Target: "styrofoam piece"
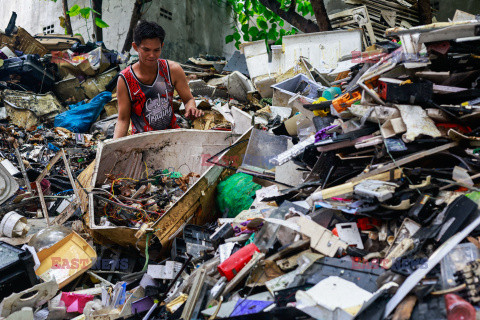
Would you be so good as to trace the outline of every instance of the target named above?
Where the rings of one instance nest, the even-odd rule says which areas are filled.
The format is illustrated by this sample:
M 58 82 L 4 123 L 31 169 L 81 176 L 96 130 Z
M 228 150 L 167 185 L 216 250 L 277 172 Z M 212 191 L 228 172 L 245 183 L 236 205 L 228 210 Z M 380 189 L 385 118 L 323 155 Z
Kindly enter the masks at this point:
M 10 238 L 15 237 L 21 237 L 25 236 L 28 232 L 30 228 L 27 224 L 27 219 L 23 216 L 19 214 L 14 211 L 10 211 L 3 218 L 0 223 L 0 233 Z
M 398 118 L 388 119 L 381 127 L 381 132 L 384 139 L 390 138 L 407 131 L 407 128 L 405 124 L 402 119 L 403 118 Z
M 272 58 L 269 62 L 269 55 L 264 41 L 258 41 L 245 43 L 241 45 L 241 50 L 245 55 L 250 77 L 255 83 L 255 78 L 262 76 L 269 76 L 283 73 L 295 65 L 295 62 L 301 57 L 306 57 L 313 67 L 321 71 L 329 72 L 333 69 L 337 67 L 338 62 L 341 57 L 350 54 L 354 51 L 362 51 L 362 29 L 356 29 L 354 30 L 343 30 L 301 34 L 282 37 L 283 45 L 280 47 L 272 48 Z
M 354 283 L 335 276 L 330 276 L 320 282 L 310 289 L 306 291 L 298 290 L 295 296 L 297 302 L 296 307 L 307 314 L 316 319 L 333 320 L 351 320 L 360 309 L 364 302 L 369 300 L 373 294 L 359 287 Z
M 406 126 L 407 131 L 402 137 L 403 141 L 407 143 L 415 140 L 418 136 L 422 135 L 426 135 L 435 138 L 442 136 L 440 132 L 433 121 L 433 120 L 428 117 L 426 112 L 423 108 L 419 106 L 407 105 L 395 105 L 399 110 L 401 114 L 402 119 Z

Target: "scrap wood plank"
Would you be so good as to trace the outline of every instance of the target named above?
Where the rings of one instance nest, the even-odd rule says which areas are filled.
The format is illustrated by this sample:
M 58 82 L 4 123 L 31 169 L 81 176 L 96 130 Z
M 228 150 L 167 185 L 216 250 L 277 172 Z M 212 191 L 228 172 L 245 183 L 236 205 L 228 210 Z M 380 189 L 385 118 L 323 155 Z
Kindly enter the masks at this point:
M 75 202 L 73 201 L 71 202 L 70 202 L 68 206 L 53 220 L 52 224 L 57 225 L 62 225 L 75 213 L 77 206 Z
M 83 213 L 87 212 L 88 208 L 88 194 L 92 189 L 92 179 L 96 160 L 93 160 L 91 164 L 78 175 L 76 185 L 79 192 L 79 199 L 81 208 Z M 88 226 L 88 221 L 87 224 Z
M 395 161 L 396 162 L 391 162 L 383 166 L 373 170 L 369 172 L 358 176 L 347 181 L 348 182 L 356 183 L 376 175 L 393 169 L 422 158 L 444 151 L 456 146 L 458 146 L 459 142 L 451 142 L 431 149 L 415 153 Z

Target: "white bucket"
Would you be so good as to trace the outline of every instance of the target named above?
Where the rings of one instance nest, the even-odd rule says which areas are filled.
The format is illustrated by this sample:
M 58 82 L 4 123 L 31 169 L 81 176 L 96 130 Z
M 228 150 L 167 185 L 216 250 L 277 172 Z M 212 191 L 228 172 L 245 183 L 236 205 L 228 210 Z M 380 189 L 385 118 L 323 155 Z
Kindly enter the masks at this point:
M 11 211 L 5 215 L 0 224 L 0 234 L 11 238 L 14 237 L 21 237 L 25 236 L 30 228 L 27 224 L 27 219 L 23 216 L 15 212 L 16 211 Z

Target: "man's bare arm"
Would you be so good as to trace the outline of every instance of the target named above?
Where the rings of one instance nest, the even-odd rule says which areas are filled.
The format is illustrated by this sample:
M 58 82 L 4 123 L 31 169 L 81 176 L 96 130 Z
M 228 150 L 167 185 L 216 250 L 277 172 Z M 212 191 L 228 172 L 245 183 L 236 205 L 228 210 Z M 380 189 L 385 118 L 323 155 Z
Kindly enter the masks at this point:
M 117 81 L 117 92 L 118 114 L 118 119 L 115 128 L 114 135 L 114 139 L 123 137 L 127 135 L 128 130 L 130 123 L 131 108 L 131 104 L 128 93 L 125 81 L 122 77 L 119 77 Z
M 199 117 L 204 114 L 202 111 L 197 109 L 194 98 L 189 88 L 185 73 L 179 64 L 173 61 L 168 60 L 169 63 L 172 80 L 174 86 L 185 106 L 185 117 L 195 118 Z

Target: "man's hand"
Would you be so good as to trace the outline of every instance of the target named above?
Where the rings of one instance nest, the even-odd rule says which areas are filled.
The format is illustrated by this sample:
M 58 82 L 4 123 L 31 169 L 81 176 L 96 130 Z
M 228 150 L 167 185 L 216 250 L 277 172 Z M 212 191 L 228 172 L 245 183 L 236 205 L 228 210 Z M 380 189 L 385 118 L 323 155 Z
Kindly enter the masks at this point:
M 195 119 L 203 115 L 203 111 L 197 109 L 194 98 L 189 88 L 186 76 L 183 70 L 179 64 L 170 60 L 169 62 L 172 79 L 174 86 L 180 97 L 184 103 L 185 107 L 185 118 Z
M 191 107 L 186 107 L 185 112 L 185 117 L 187 118 L 194 119 L 199 117 L 203 115 L 204 114 L 202 110 L 197 109 L 197 108 L 193 106 Z

